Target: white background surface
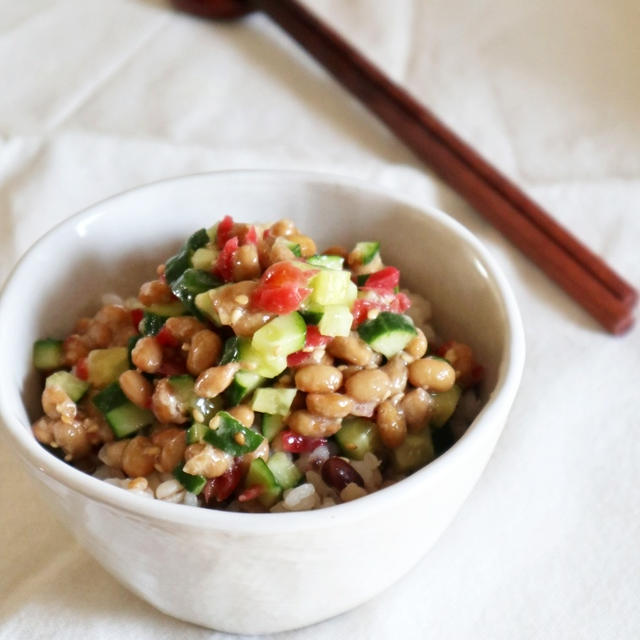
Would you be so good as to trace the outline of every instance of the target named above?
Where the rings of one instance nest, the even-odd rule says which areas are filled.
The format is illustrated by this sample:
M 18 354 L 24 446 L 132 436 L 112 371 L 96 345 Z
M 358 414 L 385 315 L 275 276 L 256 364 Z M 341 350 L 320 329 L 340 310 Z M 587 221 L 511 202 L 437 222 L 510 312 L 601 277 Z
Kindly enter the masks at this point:
M 433 176 L 276 28 L 260 15 L 223 27 L 172 13 L 162 0 L 0 0 L 0 272 L 4 278 L 19 255 L 53 224 L 93 202 L 139 184 L 186 173 L 235 167 L 320 169 L 364 178 L 438 205 L 469 227 L 488 245 L 509 276 L 523 311 L 529 356 L 521 390 L 505 432 L 477 488 L 437 546 L 400 583 L 359 609 L 308 629 L 282 634 L 281 638 L 637 638 L 640 634 L 640 458 L 639 329 L 622 338 L 610 337 Z M 640 5 L 634 0 L 311 0 L 307 2 L 551 210 L 553 214 L 636 285 L 640 284 L 640 64 Z M 79 547 L 40 502 L 4 440 L 0 446 L 0 638 L 208 638 L 222 635 L 172 620 L 125 591 Z

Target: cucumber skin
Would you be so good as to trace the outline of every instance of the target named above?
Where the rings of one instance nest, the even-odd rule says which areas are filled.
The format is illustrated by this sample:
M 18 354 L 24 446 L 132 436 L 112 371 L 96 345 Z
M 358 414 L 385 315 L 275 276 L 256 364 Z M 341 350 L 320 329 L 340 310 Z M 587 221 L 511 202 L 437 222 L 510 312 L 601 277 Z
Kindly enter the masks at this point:
M 409 473 L 417 470 L 423 467 L 435 458 L 435 452 L 430 430 L 426 429 L 419 433 L 411 433 L 407 434 L 405 441 L 398 447 L 392 450 L 393 465 L 396 470 L 403 473 Z
M 365 265 L 370 263 L 375 257 L 379 252 L 380 243 L 377 241 L 373 241 L 371 242 L 358 242 L 355 247 L 354 250 L 359 253 L 362 257 L 362 264 Z
M 443 427 L 453 414 L 462 394 L 462 390 L 458 385 L 454 385 L 449 391 L 436 394 L 431 394 L 434 402 L 434 412 L 431 417 L 430 422 L 430 426 L 437 429 Z
M 357 330 L 360 337 L 371 346 L 371 348 L 389 358 L 400 352 L 417 333 L 412 321 L 406 315 L 382 311 L 376 318 L 366 321 L 360 325 Z
M 196 250 L 207 245 L 210 240 L 207 230 L 203 228 L 198 230 L 188 238 L 178 253 L 166 261 L 165 270 L 165 276 L 167 281 L 170 285 L 181 276 L 183 272 L 191 266 L 191 257 Z
M 252 402 L 252 410 L 262 413 L 283 416 L 288 414 L 292 403 L 298 390 L 294 388 L 270 388 L 265 388 L 257 389 Z
M 203 476 L 190 474 L 186 473 L 183 469 L 184 464 L 180 463 L 173 471 L 173 475 L 188 492 L 198 495 L 203 491 L 208 479 Z
M 302 472 L 295 465 L 290 455 L 280 450 L 268 459 L 267 464 L 278 484 L 284 489 L 294 488 L 299 483 L 303 476 Z
M 265 413 L 262 417 L 262 432 L 264 436 L 270 443 L 284 427 L 283 416 Z
M 257 458 L 252 461 L 245 479 L 245 488 L 257 485 L 263 487 L 263 491 L 257 498 L 260 503 L 267 509 L 277 502 L 282 492 L 282 488 L 278 483 L 272 471 L 262 458 Z
M 242 370 L 236 373 L 229 387 L 225 390 L 224 395 L 227 404 L 232 407 L 237 405 L 249 394 L 265 382 L 265 378 L 255 373 Z
M 105 415 L 113 409 L 126 403 L 128 400 L 118 383 L 115 382 L 108 386 L 95 396 L 92 399 L 93 404 Z
M 67 371 L 58 371 L 48 376 L 45 382 L 45 387 L 49 387 L 56 386 L 62 389 L 69 397 L 74 402 L 78 402 L 85 394 L 89 388 L 89 383 L 82 380 Z
M 204 292 L 222 285 L 222 281 L 205 271 L 199 270 L 192 268 L 187 268 L 180 276 L 171 283 L 171 289 L 174 294 L 194 316 L 201 318 L 205 317 L 195 303 L 195 299 L 197 295 Z
M 378 431 L 377 425 L 372 421 L 364 418 L 354 417 L 348 417 L 343 419 L 342 426 L 340 430 L 336 433 L 334 437 L 344 455 L 349 458 L 357 460 L 362 460 L 367 452 L 378 454 L 383 448 Z
M 234 336 L 229 338 L 225 341 L 222 355 L 218 364 L 222 365 L 232 362 L 240 360 L 239 339 L 237 336 Z
M 127 402 L 113 409 L 104 415 L 116 438 L 120 439 L 128 436 L 134 433 L 143 427 L 150 425 L 154 420 L 154 416 L 151 411 L 139 407 L 127 400 Z
M 50 371 L 61 368 L 64 364 L 63 341 L 49 338 L 35 341 L 33 347 L 33 354 L 32 359 L 35 368 L 42 371 Z
M 253 451 L 264 441 L 263 436 L 247 428 L 225 411 L 220 411 L 217 415 L 220 420 L 217 429 L 209 429 L 204 436 L 205 441 L 235 457 L 244 455 Z M 235 439 L 235 435 L 239 433 L 244 436 L 245 444 L 239 444 Z
M 306 340 L 306 325 L 301 315 L 294 311 L 285 315 L 277 316 L 268 322 L 255 332 L 251 339 L 251 346 L 265 357 L 273 356 L 284 357 L 303 348 Z

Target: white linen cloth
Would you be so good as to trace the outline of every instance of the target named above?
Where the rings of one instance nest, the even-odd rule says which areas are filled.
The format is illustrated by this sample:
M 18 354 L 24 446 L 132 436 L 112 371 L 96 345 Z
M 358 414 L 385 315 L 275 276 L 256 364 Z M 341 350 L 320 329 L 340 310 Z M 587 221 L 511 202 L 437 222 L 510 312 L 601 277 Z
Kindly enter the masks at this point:
M 161 178 L 221 168 L 271 168 L 318 169 L 364 178 L 441 207 L 470 228 L 489 246 L 512 283 L 523 314 L 529 354 L 522 386 L 506 429 L 478 486 L 435 548 L 399 583 L 359 609 L 311 628 L 283 634 L 282 638 L 608 638 L 640 638 L 640 418 L 638 384 L 640 330 L 618 339 L 608 335 L 433 175 L 277 28 L 260 14 L 224 26 L 173 13 L 163 0 L 0 0 L 0 270 L 3 280 L 20 254 L 59 220 L 106 196 Z M 640 93 L 639 56 L 640 4 L 631 0 L 310 0 L 310 5 L 552 211 L 554 215 L 637 286 L 640 282 Z M 220 634 L 170 619 L 126 591 L 81 548 L 39 501 L 5 440 L 0 441 L 0 638 L 103 638 L 220 638 Z

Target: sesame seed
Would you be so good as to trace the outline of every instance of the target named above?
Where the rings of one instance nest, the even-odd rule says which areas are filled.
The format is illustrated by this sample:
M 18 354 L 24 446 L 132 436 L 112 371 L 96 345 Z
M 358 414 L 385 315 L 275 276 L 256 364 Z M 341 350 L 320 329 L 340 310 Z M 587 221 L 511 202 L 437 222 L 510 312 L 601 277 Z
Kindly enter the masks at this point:
M 200 410 L 196 409 L 193 412 L 193 418 L 199 423 L 203 423 L 204 421 L 204 416 Z
M 234 439 L 238 445 L 242 446 L 246 443 L 246 439 L 243 433 L 242 432 L 238 432 L 234 435 Z
M 235 297 L 235 300 L 238 304 L 243 305 L 247 305 L 249 301 L 248 295 L 242 294 Z

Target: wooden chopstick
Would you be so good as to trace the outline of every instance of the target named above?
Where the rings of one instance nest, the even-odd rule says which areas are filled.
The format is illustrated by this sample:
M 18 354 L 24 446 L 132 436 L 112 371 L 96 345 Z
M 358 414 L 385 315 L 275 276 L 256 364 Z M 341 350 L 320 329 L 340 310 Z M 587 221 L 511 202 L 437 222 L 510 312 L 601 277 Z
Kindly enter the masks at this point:
M 294 0 L 252 0 L 252 4 L 266 13 L 297 41 L 358 99 L 373 112 L 424 161 L 496 227 L 612 334 L 623 333 L 633 325 L 632 310 L 637 301 L 637 292 L 602 260 L 580 242 L 510 180 L 489 163 L 401 87 L 392 81 L 333 30 Z
M 261 9 L 286 31 L 345 87 L 381 120 L 444 180 L 610 332 L 617 334 L 627 331 L 634 323 L 633 310 L 638 298 L 637 292 L 602 260 L 580 242 L 510 180 L 462 140 L 406 91 L 391 80 L 332 29 L 295 0 L 174 0 L 175 4 L 194 13 L 224 18 L 245 13 L 250 8 Z

